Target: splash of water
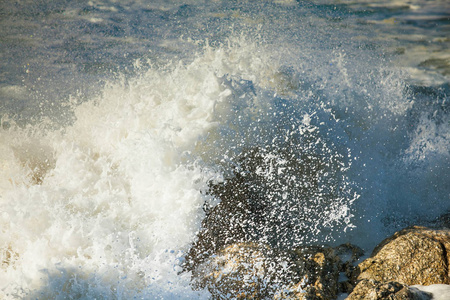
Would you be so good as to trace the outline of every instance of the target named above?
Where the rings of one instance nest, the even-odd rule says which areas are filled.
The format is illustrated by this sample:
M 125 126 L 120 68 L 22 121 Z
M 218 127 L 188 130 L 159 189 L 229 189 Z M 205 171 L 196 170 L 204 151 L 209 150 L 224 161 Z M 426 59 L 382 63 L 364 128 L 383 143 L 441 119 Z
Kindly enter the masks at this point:
M 375 233 L 382 236 L 390 217 L 398 220 L 421 211 L 428 213 L 432 204 L 426 202 L 446 195 L 446 188 L 436 189 L 435 195 L 408 199 L 393 191 L 397 184 L 404 184 L 403 191 L 437 182 L 435 176 L 425 179 L 410 170 L 411 161 L 426 161 L 430 153 L 435 153 L 438 175 L 445 171 L 438 163 L 448 161 L 445 136 L 448 131 L 447 113 L 439 123 L 427 115 L 411 120 L 408 114 L 426 106 L 409 93 L 400 73 L 370 58 L 371 54 L 353 47 L 320 50 L 307 43 L 265 43 L 263 38 L 258 42 L 240 36 L 222 44 L 207 46 L 188 63 L 179 61 L 164 67 L 152 67 L 131 78 L 120 78 L 105 85 L 100 95 L 73 107 L 74 122 L 57 130 L 43 121 L 23 128 L 3 118 L 0 133 L 1 172 L 0 177 L 2 273 L 1 278 L 3 296 L 28 297 L 113 297 L 208 298 L 207 292 L 190 290 L 188 273 L 179 274 L 183 260 L 202 227 L 205 206 L 216 207 L 226 204 L 235 186 L 243 185 L 251 212 L 261 212 L 259 220 L 253 213 L 246 216 L 252 231 L 251 239 L 270 243 L 282 247 L 311 242 L 361 241 L 368 249 L 374 241 L 366 237 Z M 406 204 L 409 209 L 400 217 L 387 211 Z M 275 219 L 281 215 L 286 217 L 282 223 Z

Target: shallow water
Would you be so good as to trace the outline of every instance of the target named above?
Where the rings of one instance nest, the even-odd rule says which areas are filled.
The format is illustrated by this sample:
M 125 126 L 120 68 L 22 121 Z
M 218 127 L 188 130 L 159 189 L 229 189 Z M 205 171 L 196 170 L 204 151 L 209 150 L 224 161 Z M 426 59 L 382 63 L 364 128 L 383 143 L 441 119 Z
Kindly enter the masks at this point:
M 208 298 L 208 292 L 191 290 L 189 273 L 180 273 L 182 263 L 201 226 L 206 211 L 222 200 L 208 188 L 241 174 L 253 200 L 265 207 L 264 222 L 253 223 L 251 239 L 282 247 L 310 244 L 355 243 L 368 251 L 389 234 L 411 224 L 429 224 L 450 209 L 449 190 L 449 35 L 449 4 L 444 1 L 377 1 L 301 2 L 289 1 L 173 2 L 120 1 L 21 1 L 0 4 L 0 215 L 1 295 L 5 298 L 154 298 L 169 299 Z M 255 160 L 249 154 L 258 149 Z

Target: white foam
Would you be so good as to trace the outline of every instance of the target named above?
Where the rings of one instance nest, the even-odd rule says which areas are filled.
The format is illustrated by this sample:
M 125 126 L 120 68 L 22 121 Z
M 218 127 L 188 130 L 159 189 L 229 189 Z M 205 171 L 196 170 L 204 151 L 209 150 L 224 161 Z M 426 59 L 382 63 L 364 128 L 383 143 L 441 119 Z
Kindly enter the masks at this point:
M 420 285 L 413 285 L 410 287 L 416 288 L 421 291 L 425 292 L 433 294 L 432 295 L 432 300 L 446 300 L 450 299 L 450 285 L 442 284 L 433 284 L 431 285 L 426 286 Z
M 1 171 L 1 205 L 3 270 L 0 282 L 3 297 L 62 297 L 67 294 L 88 297 L 147 297 L 160 296 L 166 299 L 206 297 L 206 292 L 193 292 L 189 285 L 189 274 L 179 275 L 182 258 L 194 239 L 203 216 L 203 202 L 209 199 L 200 192 L 206 189 L 208 180 L 222 176 L 196 162 L 196 157 L 209 150 L 195 145 L 199 137 L 213 133 L 218 121 L 229 116 L 231 86 L 222 79 L 229 76 L 252 81 L 264 86 L 277 70 L 276 64 L 266 64 L 264 54 L 255 57 L 256 45 L 237 38 L 232 47 L 215 49 L 206 46 L 205 53 L 189 63 L 145 70 L 133 78 L 112 81 L 104 87 L 100 95 L 74 108 L 75 123 L 59 130 L 52 129 L 43 122 L 21 128 L 12 122 L 0 131 Z
M 1 170 L 2 240 L 5 270 L 1 276 L 3 296 L 37 296 L 56 297 L 63 290 L 70 295 L 81 293 L 85 296 L 128 297 L 135 295 L 167 295 L 164 297 L 202 297 L 199 293 L 190 291 L 188 274 L 179 276 L 182 255 L 194 238 L 203 214 L 202 207 L 205 200 L 200 191 L 206 188 L 207 179 L 213 178 L 215 174 L 192 163 L 182 164 L 183 153 L 196 139 L 213 125 L 211 118 L 216 101 L 221 101 L 229 94 L 208 65 L 200 62 L 170 70 L 151 70 L 125 84 L 118 82 L 105 87 L 101 96 L 76 107 L 76 122 L 62 131 L 41 130 L 38 126 L 21 129 L 15 126 L 1 132 Z

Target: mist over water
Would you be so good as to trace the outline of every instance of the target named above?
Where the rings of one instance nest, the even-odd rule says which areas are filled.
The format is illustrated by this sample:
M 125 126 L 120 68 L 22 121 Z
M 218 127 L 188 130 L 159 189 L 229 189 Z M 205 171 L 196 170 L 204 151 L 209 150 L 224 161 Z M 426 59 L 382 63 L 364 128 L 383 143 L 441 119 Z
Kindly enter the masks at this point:
M 340 4 L 287 1 L 260 1 L 159 3 L 102 1 L 37 3 L 26 2 L 1 4 L 3 17 L 1 22 L 0 107 L 0 295 L 5 298 L 83 298 L 208 299 L 208 291 L 192 291 L 189 272 L 181 272 L 185 258 L 202 227 L 202 221 L 214 207 L 243 200 L 254 212 L 232 222 L 230 215 L 222 220 L 226 226 L 245 223 L 234 239 L 263 242 L 279 248 L 352 242 L 368 251 L 394 231 L 413 224 L 429 224 L 450 209 L 448 81 L 445 47 L 449 21 L 433 11 L 435 25 L 410 22 L 411 16 L 431 14 L 427 5 L 389 7 L 383 3 Z M 396 40 L 388 38 L 406 30 L 429 33 L 432 41 L 422 63 L 410 64 L 414 51 L 398 49 L 421 46 L 410 39 Z M 384 20 L 396 17 L 398 27 Z

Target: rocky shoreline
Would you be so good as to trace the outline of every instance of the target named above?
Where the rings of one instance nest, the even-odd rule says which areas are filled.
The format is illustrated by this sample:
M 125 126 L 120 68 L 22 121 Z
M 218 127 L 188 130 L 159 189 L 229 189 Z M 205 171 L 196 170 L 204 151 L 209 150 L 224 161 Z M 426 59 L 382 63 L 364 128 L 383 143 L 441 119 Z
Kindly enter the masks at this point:
M 251 242 L 240 242 L 227 245 L 196 264 L 191 265 L 194 286 L 199 289 L 206 288 L 211 292 L 213 299 L 309 299 L 317 300 L 346 299 L 352 300 L 367 299 L 450 299 L 450 228 L 433 229 L 419 226 L 413 226 L 404 229 L 385 239 L 373 251 L 369 258 L 357 264 L 358 259 L 363 255 L 363 251 L 355 245 L 346 244 L 335 247 L 306 246 L 288 250 L 273 249 L 269 245 Z
M 341 195 L 338 172 L 342 171 L 337 166 L 325 164 L 325 154 L 316 153 L 314 130 L 306 131 L 298 143 L 303 149 L 291 150 L 248 148 L 236 158 L 236 166 L 231 175 L 220 182 L 210 182 L 208 194 L 213 198 L 221 200 L 217 205 L 205 205 L 206 216 L 196 240 L 185 258 L 184 271 L 192 273 L 192 284 L 195 289 L 207 289 L 214 299 L 303 299 L 318 300 L 347 299 L 352 300 L 363 299 L 450 299 L 449 271 L 450 259 L 450 213 L 445 214 L 433 223 L 427 225 L 431 228 L 415 226 L 406 228 L 383 240 L 368 258 L 361 262 L 364 252 L 356 245 L 346 244 L 335 247 L 316 245 L 297 246 L 312 240 L 314 233 L 304 228 L 311 228 L 324 221 L 323 207 L 335 205 L 335 200 L 348 195 Z M 430 293 L 430 288 L 433 292 L 441 288 L 440 294 L 448 293 L 442 298 Z M 331 180 L 323 182 L 318 180 L 326 175 Z M 280 195 L 275 193 L 286 190 L 292 194 Z M 295 243 L 301 238 L 304 243 Z M 331 186 L 324 187 L 331 181 Z M 282 149 L 293 149 L 289 146 Z
M 338 180 L 332 181 L 335 185 L 326 193 L 320 178 L 333 172 L 332 178 L 338 178 L 336 166 L 324 164 L 325 158 L 315 152 L 313 145 L 317 139 L 312 132 L 303 136 L 302 149 L 294 153 L 274 149 L 248 148 L 236 158 L 236 168 L 231 175 L 222 182 L 210 182 L 208 194 L 213 198 L 221 200 L 217 205 L 205 206 L 206 216 L 196 240 L 185 258 L 184 271 L 192 273 L 192 284 L 195 289 L 207 289 L 214 299 L 291 299 L 318 300 L 347 299 L 351 300 L 412 299 L 450 299 L 450 213 L 446 213 L 439 219 L 425 227 L 415 226 L 406 228 L 385 239 L 375 248 L 370 256 L 361 262 L 364 252 L 357 245 L 345 244 L 335 247 L 316 245 L 299 246 L 292 242 L 312 234 L 304 229 L 323 221 L 319 215 L 322 209 L 340 197 Z M 271 179 L 273 173 L 279 173 L 274 166 L 280 167 L 289 180 Z M 290 189 L 292 197 L 302 201 L 289 201 L 290 197 L 273 193 Z M 314 212 L 309 215 L 303 213 L 305 207 Z M 292 177 L 300 171 L 302 178 Z M 439 290 L 439 295 L 429 292 Z

